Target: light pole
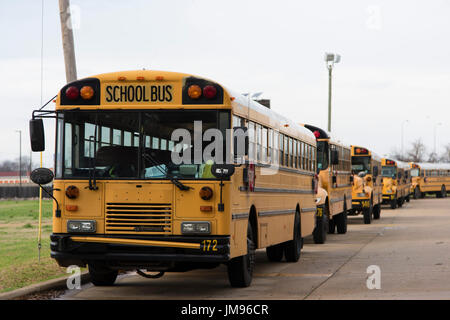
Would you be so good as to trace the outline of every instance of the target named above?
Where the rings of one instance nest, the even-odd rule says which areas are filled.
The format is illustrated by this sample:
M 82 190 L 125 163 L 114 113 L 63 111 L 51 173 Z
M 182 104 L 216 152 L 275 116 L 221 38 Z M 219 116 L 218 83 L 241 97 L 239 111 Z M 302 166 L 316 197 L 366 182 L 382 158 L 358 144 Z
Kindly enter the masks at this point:
M 21 130 L 17 130 L 15 131 L 19 133 L 19 180 L 20 192 L 21 194 L 22 182 L 22 175 L 21 158 Z
M 405 120 L 402 122 L 401 129 L 401 154 L 402 158 L 404 158 L 404 132 L 403 134 L 404 130 L 404 124 L 408 123 L 409 121 L 410 120 Z M 401 160 L 403 161 L 403 159 Z
M 440 122 L 434 125 L 434 150 L 433 152 L 436 157 L 437 157 L 436 150 L 436 131 L 438 126 L 442 125 L 442 123 Z
M 331 105 L 332 85 L 332 70 L 334 66 L 335 63 L 339 63 L 341 58 L 339 54 L 329 53 L 325 53 L 325 55 L 324 60 L 325 60 L 328 71 L 329 77 L 328 98 L 328 131 L 331 132 Z

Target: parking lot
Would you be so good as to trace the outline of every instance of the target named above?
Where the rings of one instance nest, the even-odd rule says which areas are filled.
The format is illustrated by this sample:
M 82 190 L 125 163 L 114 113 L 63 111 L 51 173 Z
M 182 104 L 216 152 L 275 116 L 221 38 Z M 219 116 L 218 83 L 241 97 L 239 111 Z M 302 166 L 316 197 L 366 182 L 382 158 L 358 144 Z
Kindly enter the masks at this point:
M 392 210 L 387 207 L 382 208 L 381 220 L 375 220 L 369 225 L 363 224 L 362 216 L 349 217 L 348 233 L 344 235 L 328 235 L 327 242 L 322 245 L 316 245 L 311 238 L 306 238 L 301 258 L 297 263 L 282 262 L 278 263 L 268 262 L 264 250 L 258 250 L 255 273 L 251 287 L 240 289 L 229 287 L 225 266 L 210 270 L 199 270 L 183 273 L 169 273 L 159 279 L 146 279 L 134 274 L 127 274 L 120 277 L 113 287 L 95 287 L 90 284 L 83 286 L 81 290 L 69 290 L 59 299 L 249 299 L 450 299 L 450 199 L 427 198 L 419 200 L 412 200 L 401 208 Z M 372 278 L 375 274 L 367 271 L 370 266 L 369 271 L 379 267 L 379 289 L 369 289 L 367 283 L 368 277 Z

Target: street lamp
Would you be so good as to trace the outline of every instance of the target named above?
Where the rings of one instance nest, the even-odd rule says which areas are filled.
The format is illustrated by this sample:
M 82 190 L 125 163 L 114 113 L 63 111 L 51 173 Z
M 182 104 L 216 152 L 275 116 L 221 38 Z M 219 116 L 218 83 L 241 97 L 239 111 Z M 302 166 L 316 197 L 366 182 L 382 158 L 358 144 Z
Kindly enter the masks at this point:
M 410 120 L 405 120 L 402 122 L 401 129 L 401 154 L 402 158 L 404 158 L 404 133 L 403 135 L 404 129 L 404 124 L 408 123 L 409 121 Z M 401 160 L 403 161 L 403 159 Z
M 325 60 L 329 75 L 329 81 L 328 108 L 328 131 L 331 132 L 331 102 L 332 82 L 332 70 L 334 66 L 335 63 L 339 63 L 341 58 L 342 57 L 338 54 L 330 53 L 325 53 L 325 55 L 324 60 Z

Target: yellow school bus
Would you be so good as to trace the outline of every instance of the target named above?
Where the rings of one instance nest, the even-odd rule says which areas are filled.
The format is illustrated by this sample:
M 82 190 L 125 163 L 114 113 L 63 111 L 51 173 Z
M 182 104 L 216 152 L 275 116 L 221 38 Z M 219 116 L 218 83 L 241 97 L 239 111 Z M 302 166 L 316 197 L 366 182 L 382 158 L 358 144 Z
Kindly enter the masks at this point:
M 369 149 L 357 146 L 351 146 L 353 183 L 352 192 L 352 209 L 348 212 L 353 215 L 363 214 L 363 219 L 365 224 L 370 224 L 373 219 L 380 219 L 382 196 L 382 185 L 380 172 L 381 168 L 381 158 L 370 150 Z
M 410 194 L 414 197 L 412 198 L 417 199 L 421 197 L 420 186 L 419 187 L 421 177 L 420 176 L 420 168 L 419 164 L 412 162 L 409 163 L 410 168 L 411 180 L 411 185 Z
M 414 198 L 424 198 L 426 194 L 435 194 L 437 198 L 442 198 L 447 196 L 447 193 L 450 188 L 450 163 L 415 163 L 411 165 L 417 166 L 414 172 L 416 183 L 414 190 Z
M 403 162 L 390 159 L 382 158 L 381 164 L 382 166 L 382 173 L 381 171 L 383 186 L 383 204 L 389 204 L 393 210 L 398 207 L 402 207 L 405 201 L 409 202 L 410 191 L 411 181 L 411 177 L 409 173 L 409 166 Z
M 347 231 L 347 212 L 352 206 L 351 162 L 351 152 L 349 147 L 332 139 L 329 133 L 318 127 L 307 124 L 303 125 L 313 133 L 317 140 L 317 168 L 319 183 L 319 188 L 323 190 L 319 198 L 325 197 L 325 199 L 317 199 L 319 216 L 323 210 L 324 225 L 328 225 L 328 233 L 335 233 L 337 228 L 338 234 L 345 234 Z M 324 201 L 322 207 L 319 201 Z
M 58 92 L 55 110 L 36 110 L 29 124 L 33 151 L 41 151 L 43 147 L 43 118 L 53 115 L 56 119 L 56 140 L 53 230 L 51 237 L 51 256 L 62 266 L 88 266 L 92 282 L 96 285 L 113 285 L 119 270 L 138 270 L 138 274 L 147 277 L 160 277 L 166 272 L 178 272 L 227 265 L 229 283 L 236 288 L 250 286 L 255 262 L 255 249 L 266 248 L 268 260 L 296 262 L 300 257 L 304 237 L 311 235 L 315 225 L 316 206 L 314 197 L 316 162 L 316 140 L 311 132 L 260 104 L 225 88 L 216 82 L 204 78 L 182 73 L 141 70 L 101 74 L 67 84 Z M 41 183 L 45 173 L 36 172 L 34 181 Z M 245 139 L 237 140 L 239 130 Z M 238 149 L 239 141 L 243 141 L 243 149 Z

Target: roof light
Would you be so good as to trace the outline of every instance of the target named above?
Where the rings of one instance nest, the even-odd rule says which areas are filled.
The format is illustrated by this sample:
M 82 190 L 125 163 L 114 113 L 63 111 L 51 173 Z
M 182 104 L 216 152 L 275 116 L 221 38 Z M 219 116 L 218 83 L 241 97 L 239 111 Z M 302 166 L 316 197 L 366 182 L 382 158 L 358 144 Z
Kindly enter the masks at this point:
M 203 88 L 203 94 L 206 98 L 211 99 L 215 98 L 217 94 L 217 89 L 212 85 L 208 85 Z
M 65 93 L 67 98 L 73 100 L 77 99 L 79 96 L 79 89 L 75 86 L 70 86 L 66 91 Z
M 192 99 L 197 99 L 201 97 L 202 93 L 202 89 L 197 85 L 191 85 L 188 89 L 188 96 Z
M 313 132 L 315 137 L 318 138 L 320 137 L 320 132 L 316 130 L 316 131 Z
M 80 91 L 80 94 L 83 99 L 87 100 L 91 99 L 94 95 L 94 91 L 92 87 L 90 86 L 83 86 Z

